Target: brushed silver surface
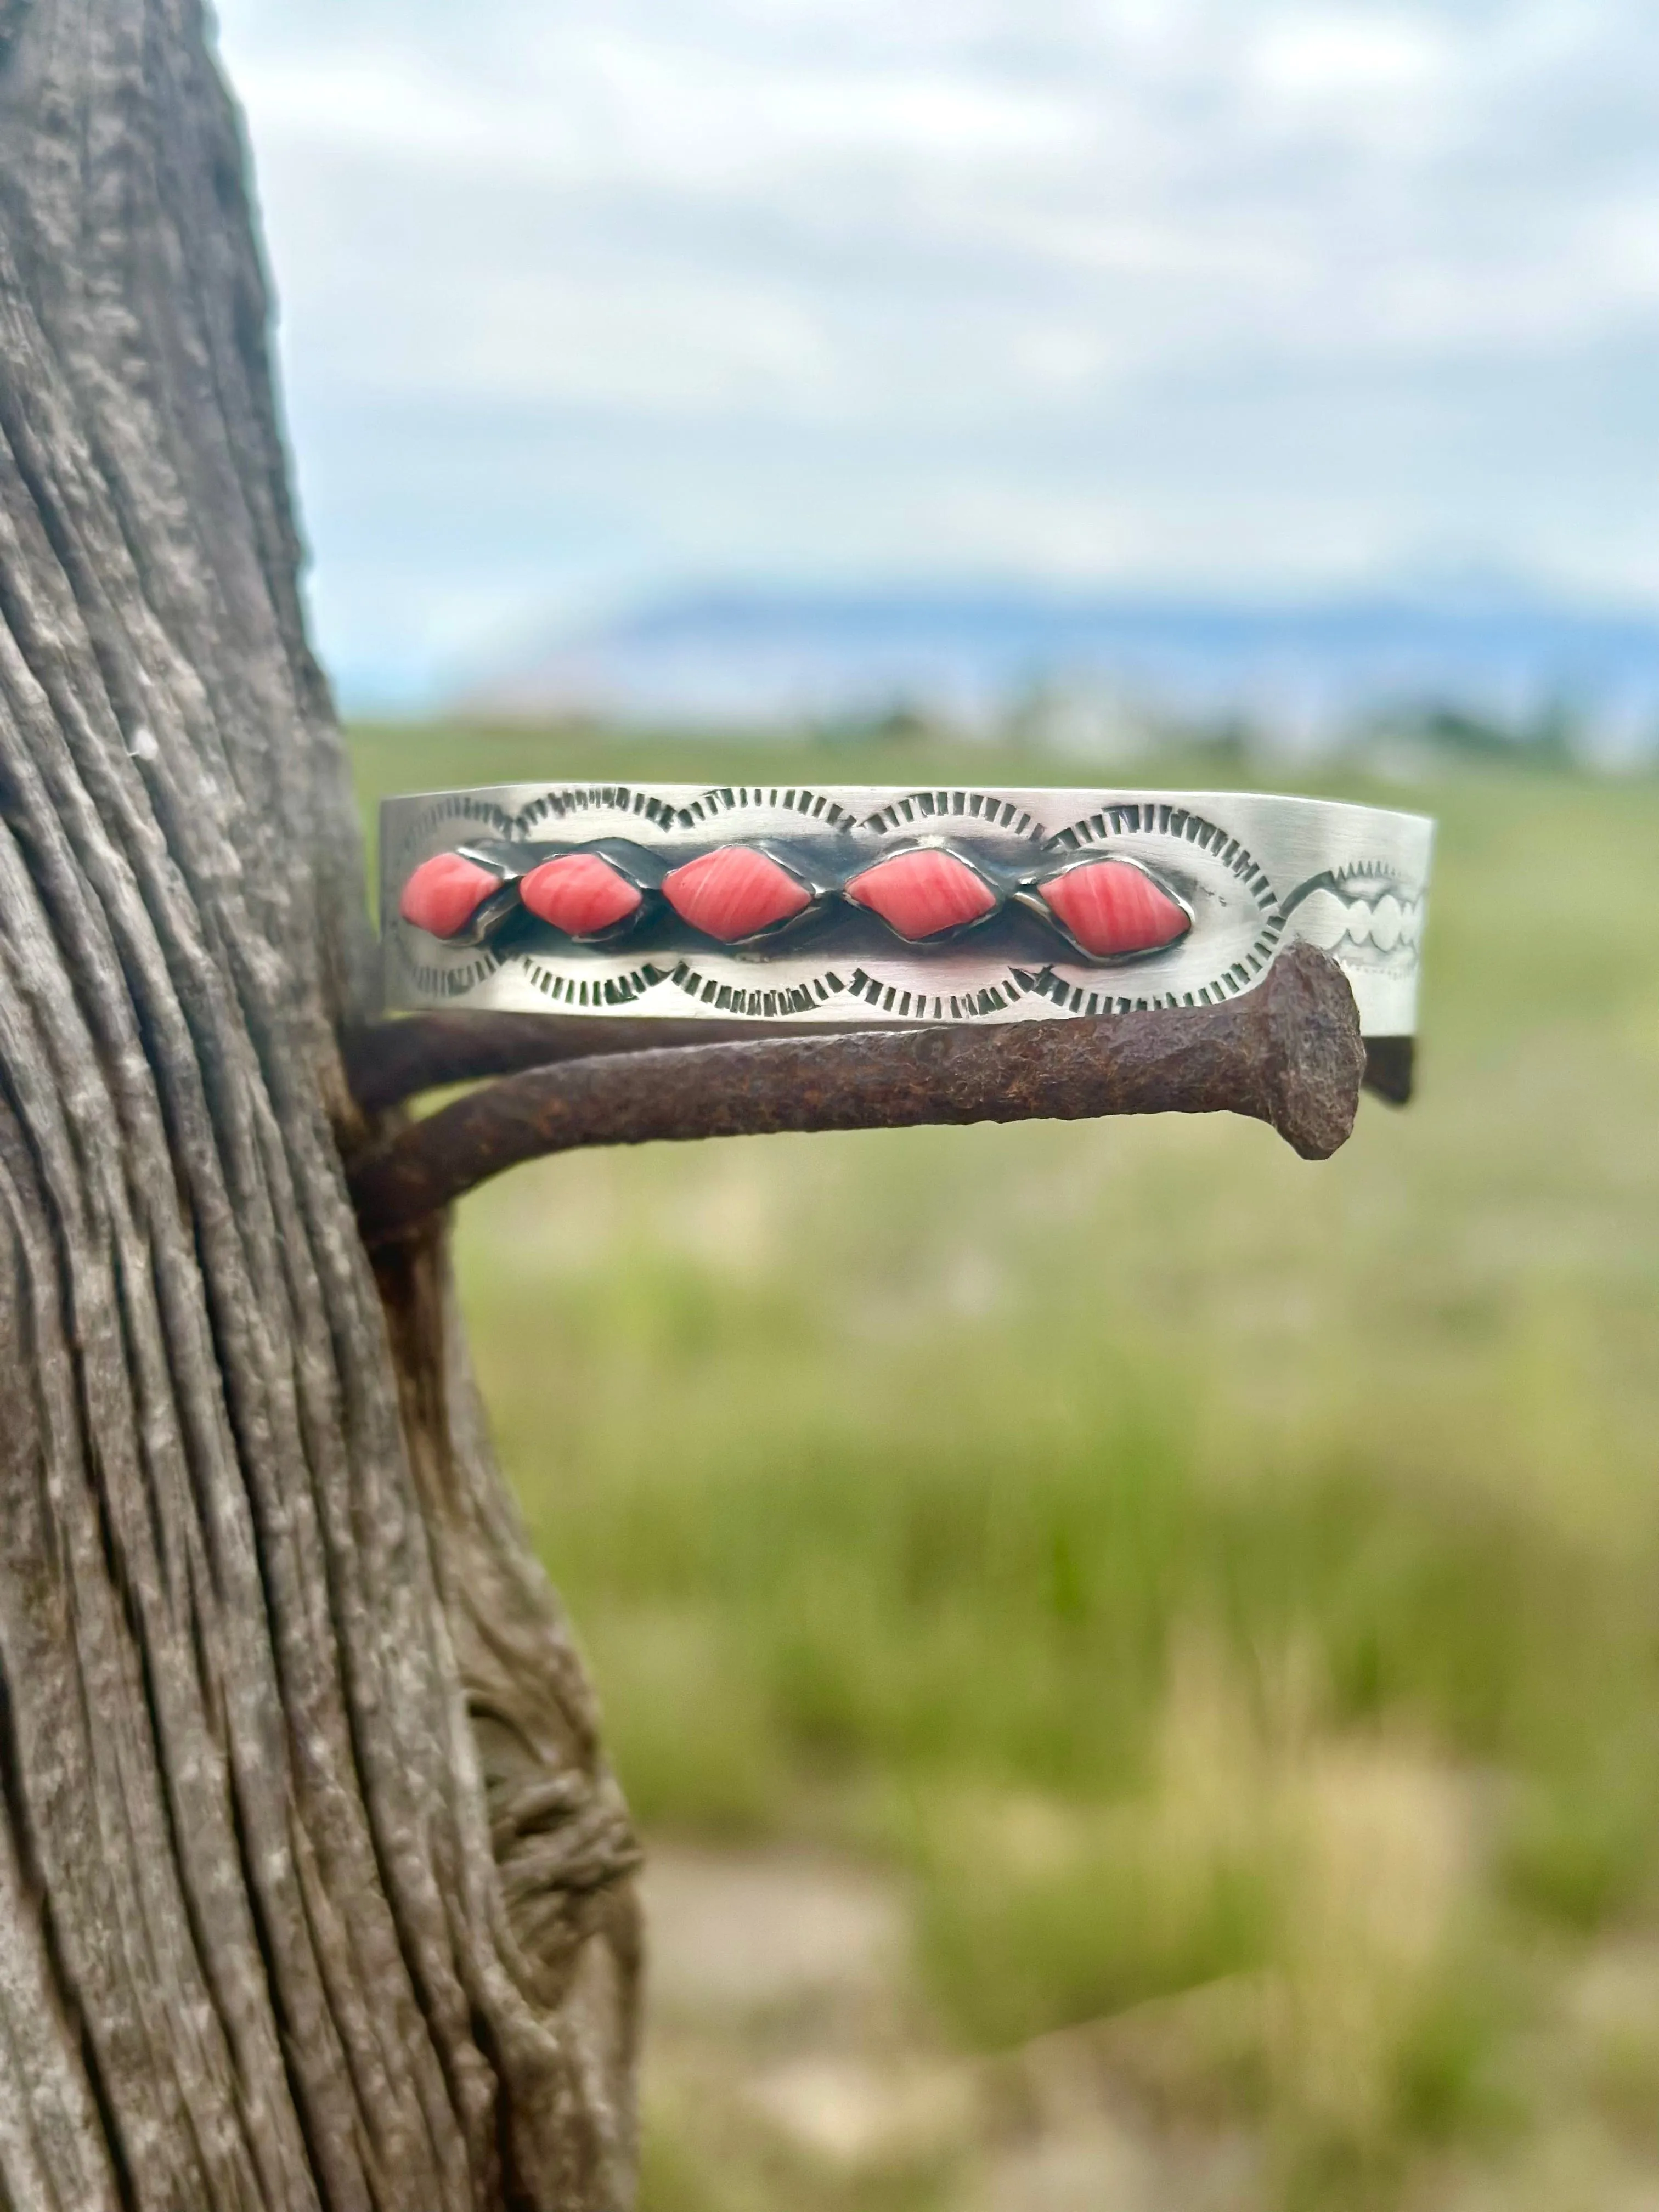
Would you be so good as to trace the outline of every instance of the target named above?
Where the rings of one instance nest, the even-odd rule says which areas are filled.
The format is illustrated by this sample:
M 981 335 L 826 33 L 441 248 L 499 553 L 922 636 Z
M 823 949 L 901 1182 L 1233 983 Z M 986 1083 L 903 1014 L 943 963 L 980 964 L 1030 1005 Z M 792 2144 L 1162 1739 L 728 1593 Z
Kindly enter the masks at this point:
M 1413 1035 L 1434 825 L 1428 817 L 1322 800 L 1253 793 L 1032 787 L 520 784 L 390 799 L 381 807 L 382 902 L 386 1004 L 394 1011 L 425 1008 L 872 1024 L 922 1020 L 1017 1021 L 1217 1001 L 1255 988 L 1285 945 L 1301 938 L 1331 953 L 1349 977 L 1367 1036 Z M 580 947 L 542 927 L 534 945 L 466 946 L 442 942 L 399 919 L 398 896 L 411 871 L 431 855 L 482 840 L 555 848 L 623 837 L 675 864 L 719 844 L 811 840 L 830 835 L 864 866 L 890 850 L 937 838 L 983 851 L 1005 869 L 1038 868 L 1088 854 L 1135 860 L 1164 880 L 1193 913 L 1191 932 L 1167 950 L 1118 959 L 1091 959 L 1058 942 L 1042 957 L 992 955 L 971 930 L 945 944 L 912 945 L 890 937 L 846 959 L 781 934 L 738 949 L 702 942 L 665 954 L 616 944 Z

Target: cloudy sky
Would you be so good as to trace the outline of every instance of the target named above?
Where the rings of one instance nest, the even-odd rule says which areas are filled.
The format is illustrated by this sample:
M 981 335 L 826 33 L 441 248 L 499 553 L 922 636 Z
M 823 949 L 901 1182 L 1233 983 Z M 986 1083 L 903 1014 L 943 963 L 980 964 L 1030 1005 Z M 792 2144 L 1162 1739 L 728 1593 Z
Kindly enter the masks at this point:
M 1253 595 L 1443 572 L 1510 572 L 1595 596 L 1659 600 L 1659 15 L 1651 0 L 1442 0 L 1436 7 L 1213 0 L 220 0 L 222 47 L 248 114 L 283 312 L 283 353 L 324 648 L 350 698 L 415 698 L 486 662 L 501 641 L 690 580 L 951 577 L 1130 582 Z

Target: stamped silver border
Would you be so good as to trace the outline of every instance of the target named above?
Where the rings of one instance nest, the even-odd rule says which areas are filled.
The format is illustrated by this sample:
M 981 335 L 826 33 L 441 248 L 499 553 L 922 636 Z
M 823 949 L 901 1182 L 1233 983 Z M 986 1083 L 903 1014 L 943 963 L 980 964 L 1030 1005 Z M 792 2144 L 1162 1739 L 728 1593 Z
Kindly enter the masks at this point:
M 1336 802 L 1252 793 L 1023 788 L 655 785 L 541 782 L 390 799 L 381 807 L 382 902 L 386 1003 L 394 1011 L 433 1008 L 878 1024 L 908 1021 L 1000 1022 L 1216 1003 L 1255 988 L 1285 943 L 1304 939 L 1331 953 L 1348 975 L 1368 1036 L 1413 1035 L 1434 825 L 1427 817 Z M 1190 917 L 1187 933 L 1169 946 L 1103 962 L 1080 952 L 1049 915 L 1052 957 L 995 957 L 975 927 L 923 945 L 883 943 L 851 962 L 825 957 L 785 927 L 740 945 L 699 945 L 664 956 L 615 939 L 499 945 L 489 915 L 460 939 L 440 941 L 398 918 L 400 888 L 423 860 L 465 847 L 629 840 L 672 866 L 720 842 L 792 847 L 817 833 L 835 833 L 865 866 L 919 844 L 942 844 L 1017 879 L 1109 854 L 1146 871 Z

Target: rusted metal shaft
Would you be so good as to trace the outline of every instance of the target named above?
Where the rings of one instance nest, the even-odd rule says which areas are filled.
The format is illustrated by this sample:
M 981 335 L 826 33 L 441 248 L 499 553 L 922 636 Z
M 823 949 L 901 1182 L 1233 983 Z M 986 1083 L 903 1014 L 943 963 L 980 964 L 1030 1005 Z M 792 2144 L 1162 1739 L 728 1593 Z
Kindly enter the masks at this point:
M 787 1031 L 752 1021 L 654 1018 L 477 1012 L 412 1013 L 368 1024 L 347 1042 L 346 1071 L 353 1097 L 366 1113 L 381 1113 L 426 1091 L 600 1056 L 716 1043 L 847 1033 L 847 1024 L 791 1024 Z
M 639 1019 L 580 1016 L 558 1018 L 513 1012 L 434 1013 L 396 1017 L 367 1024 L 349 1041 L 345 1057 L 353 1097 L 368 1114 L 381 1114 L 428 1091 L 508 1075 L 580 1059 L 690 1045 L 771 1041 L 780 1034 L 775 1025 L 751 1021 Z M 1364 1089 L 1392 1105 L 1409 1103 L 1413 1090 L 1414 1040 L 1407 1036 L 1366 1039 Z M 791 1024 L 789 1036 L 848 1035 L 848 1024 Z M 860 1024 L 853 1033 L 868 1036 L 869 1027 Z
M 1315 948 L 1290 946 L 1255 992 L 1218 1006 L 1074 1020 L 768 1036 L 765 1040 L 693 1044 L 565 1060 L 504 1078 L 403 1130 L 356 1164 L 351 1180 L 366 1242 L 379 1246 L 416 1230 L 435 1212 L 509 1167 L 539 1156 L 587 1146 L 745 1134 L 1165 1112 L 1237 1112 L 1269 1123 L 1305 1158 L 1328 1158 L 1350 1135 L 1366 1060 L 1352 997 L 1339 968 Z

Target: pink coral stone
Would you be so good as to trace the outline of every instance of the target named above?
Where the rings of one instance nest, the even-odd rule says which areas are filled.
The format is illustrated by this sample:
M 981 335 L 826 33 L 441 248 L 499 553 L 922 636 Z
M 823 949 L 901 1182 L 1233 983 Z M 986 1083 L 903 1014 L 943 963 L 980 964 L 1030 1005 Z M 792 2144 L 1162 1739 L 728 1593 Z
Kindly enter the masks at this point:
M 767 854 L 751 848 L 728 845 L 671 872 L 663 880 L 662 891 L 676 912 L 696 930 L 723 942 L 736 943 L 798 915 L 811 903 L 811 894 L 794 876 Z
M 523 878 L 520 888 L 523 903 L 529 911 L 562 933 L 578 938 L 597 935 L 636 913 L 643 902 L 641 890 L 610 863 L 596 854 L 576 852 L 559 856 L 538 866 Z
M 845 888 L 848 899 L 877 914 L 899 936 L 909 941 L 922 940 L 979 920 L 994 911 L 999 902 L 996 894 L 978 873 L 956 855 L 941 849 L 926 848 L 897 854 L 878 863 L 852 879 Z
M 1185 910 L 1142 870 L 1121 861 L 1104 860 L 1075 867 L 1040 885 L 1041 896 L 1079 945 L 1095 957 L 1124 956 L 1156 950 L 1175 942 L 1187 933 L 1191 921 Z
M 435 937 L 450 938 L 462 930 L 480 905 L 501 887 L 500 877 L 458 854 L 436 854 L 416 869 L 404 885 L 398 908 L 403 920 Z

